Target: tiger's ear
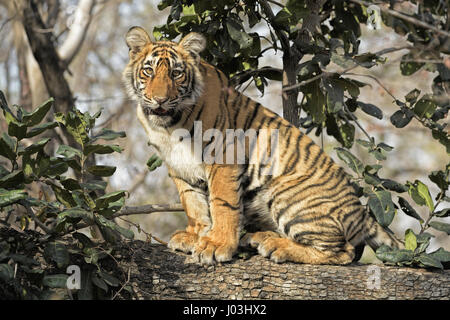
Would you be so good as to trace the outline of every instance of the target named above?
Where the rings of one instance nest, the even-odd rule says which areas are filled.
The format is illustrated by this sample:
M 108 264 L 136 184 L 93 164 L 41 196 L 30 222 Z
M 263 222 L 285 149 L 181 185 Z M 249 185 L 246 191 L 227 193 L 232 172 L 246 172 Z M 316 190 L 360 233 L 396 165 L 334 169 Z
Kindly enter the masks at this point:
M 180 46 L 186 50 L 193 53 L 198 56 L 200 52 L 201 52 L 205 49 L 206 45 L 206 40 L 204 36 L 198 33 L 192 32 L 188 34 L 179 42 L 179 46 Z
M 130 50 L 130 55 L 133 55 L 140 52 L 147 44 L 151 42 L 150 38 L 148 34 L 143 28 L 137 26 L 133 26 L 135 27 L 130 28 L 127 33 L 126 36 L 126 43 Z

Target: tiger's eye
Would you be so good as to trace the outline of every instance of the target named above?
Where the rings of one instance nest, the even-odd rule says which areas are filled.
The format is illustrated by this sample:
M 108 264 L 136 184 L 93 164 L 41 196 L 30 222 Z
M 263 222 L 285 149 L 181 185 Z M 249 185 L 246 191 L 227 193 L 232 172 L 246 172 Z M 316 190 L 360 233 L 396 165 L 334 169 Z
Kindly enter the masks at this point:
M 146 67 L 142 69 L 143 74 L 149 77 L 153 75 L 153 69 L 150 67 Z
M 173 78 L 177 78 L 181 76 L 182 75 L 182 71 L 178 70 L 173 70 L 172 72 L 172 76 Z

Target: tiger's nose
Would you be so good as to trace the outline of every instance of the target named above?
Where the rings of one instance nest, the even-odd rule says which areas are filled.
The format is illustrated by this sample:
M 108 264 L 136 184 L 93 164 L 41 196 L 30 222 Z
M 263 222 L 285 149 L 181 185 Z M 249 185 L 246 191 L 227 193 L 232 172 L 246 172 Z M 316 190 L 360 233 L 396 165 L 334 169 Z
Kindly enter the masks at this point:
M 154 96 L 153 99 L 160 105 L 161 105 L 168 100 L 168 97 L 166 97 Z

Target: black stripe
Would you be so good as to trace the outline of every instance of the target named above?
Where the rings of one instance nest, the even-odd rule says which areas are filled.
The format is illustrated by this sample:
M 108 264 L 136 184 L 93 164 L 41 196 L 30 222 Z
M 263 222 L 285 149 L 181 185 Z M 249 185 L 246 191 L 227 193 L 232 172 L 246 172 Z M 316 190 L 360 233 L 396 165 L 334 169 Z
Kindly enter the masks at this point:
M 216 198 L 211 199 L 210 202 L 219 201 L 223 202 L 219 205 L 232 209 L 233 210 L 240 210 L 240 206 L 239 204 L 235 206 L 234 206 L 228 201 L 227 200 L 216 197 Z
M 310 141 L 307 145 L 306 147 L 305 145 L 304 151 L 305 157 L 304 162 L 307 163 L 309 159 L 310 153 L 310 148 L 314 145 L 316 144 L 312 141 Z
M 246 130 L 247 130 L 257 115 L 261 104 L 257 103 L 254 105 L 254 109 L 252 114 L 251 117 L 249 117 L 247 118 L 243 129 Z

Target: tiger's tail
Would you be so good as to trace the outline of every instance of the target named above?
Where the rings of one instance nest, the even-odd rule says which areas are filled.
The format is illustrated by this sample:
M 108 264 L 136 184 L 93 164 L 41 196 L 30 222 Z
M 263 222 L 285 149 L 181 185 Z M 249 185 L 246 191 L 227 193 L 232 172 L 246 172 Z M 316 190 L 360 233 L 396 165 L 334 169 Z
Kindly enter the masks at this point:
M 390 229 L 382 227 L 366 209 L 366 216 L 364 228 L 364 236 L 365 234 L 364 242 L 368 245 L 375 251 L 382 245 L 386 245 L 392 248 L 404 248 L 404 243 L 399 239 L 395 235 Z
M 392 248 L 404 248 L 404 243 L 395 236 L 392 231 L 386 228 L 382 227 L 368 211 L 367 209 L 363 209 L 364 211 L 362 213 L 364 216 L 362 224 L 357 235 L 356 234 L 352 236 L 350 242 L 355 248 L 355 260 L 359 260 L 363 252 L 364 247 L 367 243 L 375 252 L 381 245 L 386 245 Z

